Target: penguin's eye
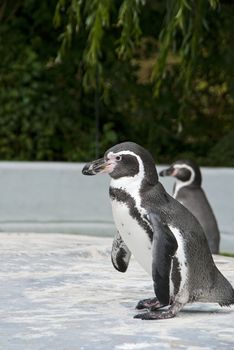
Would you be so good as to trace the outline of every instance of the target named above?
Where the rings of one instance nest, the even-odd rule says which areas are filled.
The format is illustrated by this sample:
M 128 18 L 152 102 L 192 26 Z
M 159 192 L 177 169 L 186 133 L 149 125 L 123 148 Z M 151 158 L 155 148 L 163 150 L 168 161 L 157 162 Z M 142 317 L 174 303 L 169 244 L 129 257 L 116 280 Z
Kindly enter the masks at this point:
M 121 161 L 122 157 L 119 155 L 118 156 L 117 155 L 115 159 L 117 160 L 115 161 Z

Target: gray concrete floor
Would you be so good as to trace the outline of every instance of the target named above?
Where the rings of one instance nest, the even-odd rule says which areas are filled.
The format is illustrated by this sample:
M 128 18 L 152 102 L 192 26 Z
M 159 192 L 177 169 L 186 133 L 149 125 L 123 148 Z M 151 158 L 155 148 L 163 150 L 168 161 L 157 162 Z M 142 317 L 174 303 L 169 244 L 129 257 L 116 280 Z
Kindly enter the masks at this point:
M 118 273 L 111 265 L 110 256 L 111 239 L 59 234 L 9 234 L 1 233 L 0 248 L 1 253 L 0 260 L 0 349 L 11 350 L 94 350 L 176 349 L 203 350 L 214 349 L 234 349 L 234 308 L 222 308 L 215 304 L 195 304 L 187 306 L 175 319 L 159 321 L 144 321 L 133 319 L 135 312 L 134 308 L 138 300 L 153 295 L 152 283 L 149 277 L 133 259 L 128 270 L 125 274 Z M 234 259 L 220 256 L 215 259 L 220 269 L 234 285 Z

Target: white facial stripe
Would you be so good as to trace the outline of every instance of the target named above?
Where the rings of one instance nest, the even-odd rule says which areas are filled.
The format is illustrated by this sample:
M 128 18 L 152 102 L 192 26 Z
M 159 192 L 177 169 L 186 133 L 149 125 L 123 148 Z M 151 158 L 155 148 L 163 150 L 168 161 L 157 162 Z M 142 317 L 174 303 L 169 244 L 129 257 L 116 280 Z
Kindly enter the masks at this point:
M 107 164 L 105 168 L 101 171 L 99 172 L 102 173 L 111 173 L 114 169 L 118 161 L 117 162 L 116 157 L 118 154 L 113 152 L 109 152 L 107 155 L 107 159 L 108 159 L 106 163 Z
M 117 154 L 118 156 L 118 153 L 110 152 L 107 154 L 107 158 L 110 160 L 117 158 L 116 157 Z
M 139 156 L 133 152 L 131 151 L 121 151 L 117 152 L 110 152 L 107 154 L 107 158 L 112 159 L 117 157 L 115 156 L 122 155 L 131 155 L 135 157 L 139 160 L 139 159 L 141 160 Z
M 179 190 L 183 187 L 190 185 L 194 180 L 195 176 L 195 173 L 192 167 L 186 164 L 177 164 L 173 166 L 175 170 L 176 169 L 179 169 L 184 168 L 188 169 L 191 173 L 190 179 L 189 180 L 184 182 L 178 179 L 176 179 L 175 189 L 173 195 L 173 196 L 175 199 L 177 195 Z
M 136 180 L 140 180 L 140 184 L 144 176 L 145 172 L 144 171 L 144 167 L 143 163 L 141 159 L 138 155 L 131 151 L 120 151 L 120 152 L 113 153 L 115 152 L 110 152 L 107 154 L 107 158 L 108 158 L 111 160 L 116 158 L 116 156 L 127 155 L 131 155 L 137 158 L 139 166 L 139 172 L 134 177 L 130 177 L 126 176 L 127 177 L 121 177 L 120 179 L 114 180 L 120 183 L 125 182 L 131 182 Z M 122 190 L 123 189 L 127 189 L 121 185 Z M 116 186 L 116 187 L 121 188 L 117 186 Z M 124 179 L 126 180 L 123 180 Z
M 111 186 L 116 188 L 120 188 L 130 193 L 137 193 L 137 197 L 139 196 L 139 192 L 141 185 L 141 183 L 143 179 L 145 174 L 144 167 L 143 163 L 140 157 L 133 152 L 131 151 L 119 151 L 121 152 L 114 153 L 112 152 L 108 153 L 107 157 L 109 158 L 109 156 L 111 157 L 119 155 L 131 155 L 137 158 L 139 166 L 139 172 L 135 175 L 132 177 L 125 176 L 118 179 L 112 179 L 111 182 Z

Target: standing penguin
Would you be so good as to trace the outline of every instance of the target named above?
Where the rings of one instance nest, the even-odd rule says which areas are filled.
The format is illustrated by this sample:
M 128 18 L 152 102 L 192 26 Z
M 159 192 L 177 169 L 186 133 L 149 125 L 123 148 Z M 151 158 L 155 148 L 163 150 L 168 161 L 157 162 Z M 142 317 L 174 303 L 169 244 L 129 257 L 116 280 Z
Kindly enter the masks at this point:
M 117 230 L 117 234 L 114 240 L 112 250 L 112 261 L 115 268 L 122 272 L 126 272 L 132 252 L 135 258 L 152 277 L 154 284 L 155 298 L 142 300 L 137 305 L 138 309 L 145 309 L 149 310 L 134 317 L 144 319 L 165 319 L 174 317 L 186 303 L 195 301 L 204 302 L 216 302 L 222 306 L 234 304 L 234 291 L 231 285 L 216 267 L 209 249 L 203 230 L 196 218 L 182 205 L 168 194 L 159 181 L 153 158 L 147 150 L 132 142 L 124 142 L 109 149 L 102 158 L 85 165 L 82 172 L 86 175 L 95 175 L 99 173 L 107 173 L 112 177 L 109 191 L 114 219 Z M 169 306 L 168 310 L 158 310 L 165 306 Z
M 201 186 L 202 181 L 202 177 L 201 172 L 197 164 L 189 160 L 178 160 L 172 164 L 169 168 L 163 170 L 158 174 L 161 176 L 172 176 L 176 178 L 176 180 L 173 191 L 173 197 L 190 210 L 193 215 L 197 218 L 201 225 L 207 238 L 210 249 L 213 254 L 218 254 L 219 252 L 220 234 L 215 216 L 204 192 Z

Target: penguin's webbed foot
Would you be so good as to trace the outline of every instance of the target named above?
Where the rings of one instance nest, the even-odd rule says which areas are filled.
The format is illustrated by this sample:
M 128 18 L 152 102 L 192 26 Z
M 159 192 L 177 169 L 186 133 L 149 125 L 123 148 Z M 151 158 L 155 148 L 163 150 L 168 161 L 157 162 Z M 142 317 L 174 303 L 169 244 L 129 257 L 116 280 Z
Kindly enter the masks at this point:
M 147 312 L 135 315 L 134 318 L 145 320 L 158 320 L 167 319 L 175 317 L 178 312 L 180 311 L 184 304 L 177 302 L 175 302 L 170 306 L 168 310 L 164 311 L 158 310 L 154 311 L 154 308 Z
M 147 309 L 151 309 L 155 310 L 163 307 L 166 305 L 161 304 L 157 298 L 155 297 L 156 298 L 151 298 L 140 300 L 136 306 L 137 311 L 138 310 Z
M 144 320 L 156 320 L 167 319 L 175 317 L 175 316 L 176 315 L 169 310 L 167 311 L 150 311 L 143 313 L 135 315 L 134 318 Z

